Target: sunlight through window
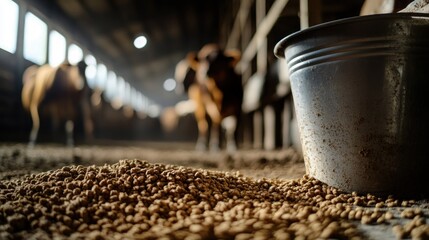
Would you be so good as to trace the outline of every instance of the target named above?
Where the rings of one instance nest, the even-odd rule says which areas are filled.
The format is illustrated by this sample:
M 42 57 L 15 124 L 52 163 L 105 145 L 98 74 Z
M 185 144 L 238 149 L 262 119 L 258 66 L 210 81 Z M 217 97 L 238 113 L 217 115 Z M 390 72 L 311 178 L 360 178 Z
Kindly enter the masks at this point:
M 112 71 L 109 71 L 108 74 L 107 78 L 105 95 L 107 99 L 107 100 L 112 101 L 115 96 L 117 92 L 116 85 L 117 87 L 117 78 L 116 74 Z
M 26 59 L 40 65 L 44 64 L 46 62 L 47 42 L 47 25 L 41 20 L 32 13 L 28 12 L 25 17 L 24 36 L 24 50 L 23 54 Z
M 65 58 L 66 50 L 66 41 L 65 37 L 56 31 L 51 31 L 49 37 L 49 64 L 54 67 L 59 65 L 64 62 Z
M 17 4 L 13 1 L 9 0 L 0 0 L 0 36 L 1 34 L 0 41 L 0 48 L 5 50 L 11 53 L 15 53 L 16 49 L 18 22 L 19 8 Z
M 81 48 L 75 44 L 71 44 L 68 49 L 68 62 L 73 65 L 77 64 L 79 62 L 83 59 L 83 52 Z
M 97 62 L 94 56 L 90 55 L 87 55 L 85 58 L 85 62 L 87 65 L 87 67 L 85 71 L 85 76 L 86 76 L 89 87 L 93 89 L 96 87 L 97 67 Z
M 107 76 L 107 69 L 105 65 L 103 64 L 98 64 L 97 70 L 97 74 L 96 87 L 102 90 L 106 89 L 105 88 L 105 84 Z

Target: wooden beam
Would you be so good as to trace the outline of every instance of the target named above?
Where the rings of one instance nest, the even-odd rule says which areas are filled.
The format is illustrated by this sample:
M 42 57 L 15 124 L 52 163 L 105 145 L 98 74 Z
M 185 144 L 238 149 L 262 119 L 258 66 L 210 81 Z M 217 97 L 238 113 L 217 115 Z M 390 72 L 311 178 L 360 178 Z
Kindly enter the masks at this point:
M 226 45 L 226 49 L 234 48 L 238 48 L 238 45 L 242 28 L 243 24 L 239 23 L 244 23 L 247 19 L 251 8 L 253 3 L 253 0 L 241 0 L 239 9 L 237 13 L 237 17 L 235 19 L 231 33 Z
M 259 72 L 266 72 L 267 66 L 267 38 L 266 36 L 260 39 L 260 48 L 258 49 L 256 58 L 257 70 Z M 266 15 L 266 0 L 256 0 L 256 26 L 260 26 L 259 25 L 265 17 Z
M 299 9 L 300 22 L 301 30 L 317 24 L 321 23 L 321 4 L 320 0 L 300 0 L 300 11 Z
M 300 20 L 300 28 L 301 30 L 309 27 L 309 13 L 308 0 L 300 0 L 300 10 L 299 14 Z
M 242 72 L 249 67 L 249 64 L 254 57 L 259 48 L 263 45 L 261 40 L 267 36 L 288 2 L 288 0 L 276 0 L 273 4 L 264 20 L 260 23 L 254 36 L 243 53 L 241 61 L 237 64 L 236 71 L 238 72 Z

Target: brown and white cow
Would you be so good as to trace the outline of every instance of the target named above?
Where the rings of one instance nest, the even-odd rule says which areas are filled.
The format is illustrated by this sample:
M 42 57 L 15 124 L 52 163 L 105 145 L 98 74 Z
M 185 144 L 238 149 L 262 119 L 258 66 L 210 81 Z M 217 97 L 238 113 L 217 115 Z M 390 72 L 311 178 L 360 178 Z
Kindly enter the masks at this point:
M 376 14 L 381 14 L 399 12 L 406 12 L 425 13 L 429 13 L 429 0 L 416 0 L 412 1 L 408 0 L 409 1 L 399 0 L 365 0 L 361 8 L 360 12 L 360 16 Z
M 72 146 L 74 143 L 73 138 L 74 122 L 79 114 L 82 114 L 86 137 L 92 138 L 93 124 L 90 114 L 89 95 L 90 90 L 86 81 L 85 74 L 86 64 L 82 61 L 75 66 L 67 63 L 63 63 L 57 67 L 53 67 L 48 64 L 40 66 L 33 65 L 26 69 L 23 75 L 23 88 L 21 94 L 23 107 L 30 112 L 32 120 L 32 128 L 29 139 L 29 147 L 33 147 L 36 141 L 40 126 L 40 116 L 39 112 L 42 110 L 48 113 L 52 119 L 54 124 L 58 124 L 61 121 L 66 121 L 65 125 L 67 136 L 67 145 Z
M 236 140 L 237 130 L 237 125 L 240 118 L 243 98 L 243 89 L 241 77 L 234 69 L 240 58 L 240 52 L 231 50 L 225 51 L 215 44 L 207 44 L 197 53 L 191 53 L 176 66 L 176 80 L 182 84 L 189 97 L 195 104 L 195 109 L 194 114 L 197 122 L 199 133 L 196 145 L 196 150 L 206 150 L 207 146 L 209 123 L 206 115 L 210 118 L 211 122 L 209 148 L 215 151 L 219 150 L 220 125 L 225 129 L 226 145 L 227 151 L 235 151 L 237 148 Z

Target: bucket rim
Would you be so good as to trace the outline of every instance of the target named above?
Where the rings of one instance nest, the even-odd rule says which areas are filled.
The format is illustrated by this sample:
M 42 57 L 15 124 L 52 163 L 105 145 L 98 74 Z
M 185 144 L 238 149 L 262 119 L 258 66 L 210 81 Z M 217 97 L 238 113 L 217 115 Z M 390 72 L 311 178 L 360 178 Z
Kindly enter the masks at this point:
M 402 12 L 400 13 L 374 14 L 373 15 L 357 16 L 335 20 L 323 23 L 316 25 L 310 27 L 293 33 L 287 36 L 282 39 L 275 45 L 274 49 L 274 53 L 277 58 L 285 58 L 285 50 L 290 43 L 300 36 L 308 33 L 309 32 L 316 31 L 321 29 L 353 22 L 358 22 L 363 21 L 383 19 L 389 18 L 394 19 L 406 19 L 421 18 L 425 18 L 429 20 L 429 13 L 418 13 Z

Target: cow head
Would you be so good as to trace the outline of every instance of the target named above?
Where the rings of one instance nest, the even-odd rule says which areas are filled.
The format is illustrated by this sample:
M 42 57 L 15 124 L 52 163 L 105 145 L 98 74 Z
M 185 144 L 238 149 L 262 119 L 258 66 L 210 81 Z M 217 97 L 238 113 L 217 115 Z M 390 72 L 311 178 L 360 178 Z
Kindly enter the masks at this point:
M 230 75 L 234 72 L 234 68 L 240 59 L 240 52 L 235 50 L 229 50 L 225 51 L 216 44 L 207 44 L 199 51 L 196 59 L 190 59 L 189 61 L 192 68 L 196 73 L 196 78 L 199 83 L 203 83 L 210 79 L 214 80 L 218 86 L 224 85 L 224 81 L 228 81 Z

